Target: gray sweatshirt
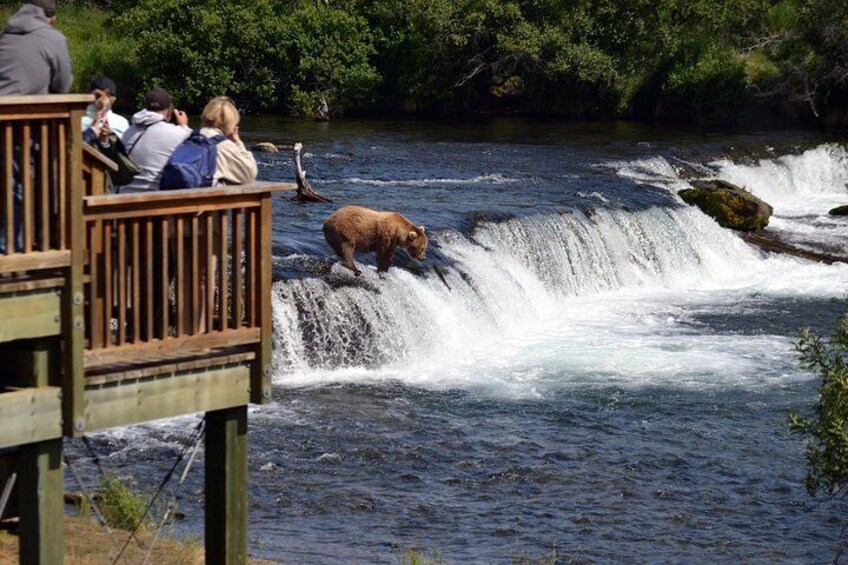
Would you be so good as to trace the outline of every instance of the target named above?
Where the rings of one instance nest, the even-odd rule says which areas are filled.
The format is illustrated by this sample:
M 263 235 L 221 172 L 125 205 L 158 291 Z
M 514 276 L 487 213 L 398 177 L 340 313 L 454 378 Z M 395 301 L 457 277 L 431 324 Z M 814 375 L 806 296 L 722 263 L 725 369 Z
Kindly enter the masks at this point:
M 164 121 L 164 116 L 160 113 L 144 109 L 134 114 L 131 120 L 132 124 L 122 137 L 122 141 L 131 158 L 141 169 L 130 184 L 119 188 L 119 192 L 123 193 L 142 192 L 159 190 L 162 171 L 177 147 L 191 135 L 192 130 L 186 126 L 179 126 Z
M 4 30 L 0 35 L 0 95 L 34 95 L 54 93 L 67 93 L 72 83 L 71 63 L 65 36 L 50 25 L 43 9 L 31 4 L 24 4 L 7 22 Z

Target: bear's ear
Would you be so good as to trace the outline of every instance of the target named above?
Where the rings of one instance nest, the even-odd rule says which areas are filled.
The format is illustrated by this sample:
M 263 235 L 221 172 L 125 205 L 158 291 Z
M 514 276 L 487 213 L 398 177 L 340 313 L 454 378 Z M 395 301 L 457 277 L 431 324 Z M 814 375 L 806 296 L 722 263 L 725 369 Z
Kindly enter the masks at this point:
M 423 234 L 426 232 L 426 229 L 424 225 L 422 225 L 418 227 L 418 229 L 422 235 Z
M 417 238 L 419 234 L 418 235 L 417 231 L 410 231 L 408 234 L 408 241 L 413 241 Z

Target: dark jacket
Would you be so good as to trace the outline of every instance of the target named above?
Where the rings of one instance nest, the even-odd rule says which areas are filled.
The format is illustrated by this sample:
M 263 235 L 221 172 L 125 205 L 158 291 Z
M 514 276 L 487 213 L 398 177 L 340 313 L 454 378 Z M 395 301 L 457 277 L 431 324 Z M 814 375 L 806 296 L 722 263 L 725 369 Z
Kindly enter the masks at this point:
M 72 80 L 71 64 L 65 36 L 50 25 L 43 9 L 31 4 L 24 4 L 8 21 L 4 30 L 0 35 L 0 95 L 14 95 L 60 93 L 67 93 L 71 86 Z

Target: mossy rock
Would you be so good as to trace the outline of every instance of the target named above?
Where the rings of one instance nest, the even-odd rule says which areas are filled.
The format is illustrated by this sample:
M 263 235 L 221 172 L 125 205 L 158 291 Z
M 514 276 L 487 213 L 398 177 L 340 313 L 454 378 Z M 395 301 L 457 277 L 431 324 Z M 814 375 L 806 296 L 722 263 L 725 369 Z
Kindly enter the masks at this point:
M 829 212 L 830 215 L 839 216 L 848 216 L 848 205 L 844 205 L 833 208 Z
M 692 182 L 693 188 L 677 192 L 687 204 L 698 206 L 705 213 L 713 218 L 723 227 L 739 231 L 750 232 L 762 230 L 767 226 L 774 209 L 770 205 L 743 189 L 723 180 L 701 180 Z
M 261 152 L 266 153 L 276 153 L 280 150 L 278 148 L 275 144 L 268 142 L 262 142 L 255 144 L 252 148 L 253 151 Z

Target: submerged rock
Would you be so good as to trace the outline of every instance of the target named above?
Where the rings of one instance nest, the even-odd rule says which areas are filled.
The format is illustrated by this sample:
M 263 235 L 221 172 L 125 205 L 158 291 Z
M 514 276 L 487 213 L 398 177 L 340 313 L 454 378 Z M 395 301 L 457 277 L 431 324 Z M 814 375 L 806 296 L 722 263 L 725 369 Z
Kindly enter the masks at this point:
M 758 231 L 766 227 L 773 212 L 773 208 L 767 203 L 741 188 L 721 179 L 692 181 L 693 188 L 677 192 L 686 203 L 698 206 L 703 212 L 712 217 L 723 227 L 745 232 Z
M 829 212 L 830 215 L 841 216 L 848 216 L 848 205 L 844 205 L 833 208 Z
M 252 148 L 253 151 L 261 152 L 266 153 L 275 153 L 280 152 L 278 148 L 275 144 L 268 142 L 262 142 L 255 144 Z

